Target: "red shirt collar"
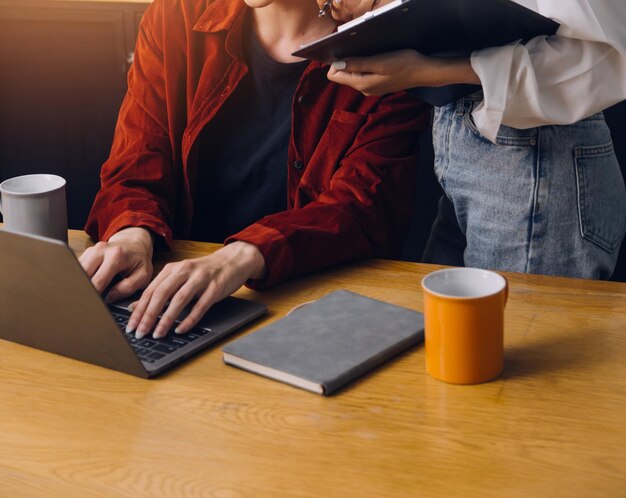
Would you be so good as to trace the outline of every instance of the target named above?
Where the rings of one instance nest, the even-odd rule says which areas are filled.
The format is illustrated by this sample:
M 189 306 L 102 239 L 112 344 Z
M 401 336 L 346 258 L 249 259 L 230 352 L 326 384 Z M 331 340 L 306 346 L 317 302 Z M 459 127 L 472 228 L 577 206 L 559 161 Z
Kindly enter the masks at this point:
M 248 8 L 242 0 L 212 0 L 209 4 L 192 29 L 196 31 L 211 32 L 228 31 L 232 28 L 236 21 L 240 20 L 243 16 Z
M 213 0 L 209 4 L 192 29 L 199 32 L 214 33 L 224 31 L 228 32 L 226 43 L 227 51 L 233 56 L 240 60 L 244 59 L 242 52 L 241 44 L 243 21 L 246 13 L 250 8 L 241 0 Z M 308 73 L 315 69 L 323 68 L 323 64 L 313 61 L 304 73 Z

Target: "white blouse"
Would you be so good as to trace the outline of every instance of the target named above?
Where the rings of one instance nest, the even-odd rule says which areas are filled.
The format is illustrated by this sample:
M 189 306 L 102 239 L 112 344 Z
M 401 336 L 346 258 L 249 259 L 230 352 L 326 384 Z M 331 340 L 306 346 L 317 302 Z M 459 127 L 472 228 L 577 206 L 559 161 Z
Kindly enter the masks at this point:
M 571 124 L 626 99 L 626 0 L 513 0 L 562 24 L 556 35 L 549 37 L 536 37 L 524 45 L 519 43 L 476 51 L 471 55 L 471 64 L 483 84 L 484 100 L 471 115 L 482 135 L 494 142 L 501 123 L 518 129 L 554 124 Z

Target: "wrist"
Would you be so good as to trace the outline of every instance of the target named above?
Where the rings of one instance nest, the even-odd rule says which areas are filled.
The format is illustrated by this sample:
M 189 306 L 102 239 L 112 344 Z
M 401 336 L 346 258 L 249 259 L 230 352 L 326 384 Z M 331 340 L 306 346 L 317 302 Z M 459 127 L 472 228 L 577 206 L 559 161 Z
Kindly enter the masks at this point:
M 465 58 L 461 58 L 451 59 L 449 68 L 451 73 L 450 76 L 454 83 L 481 85 L 480 79 L 473 69 L 469 56 Z
M 459 58 L 451 58 L 431 57 L 432 65 L 429 65 L 428 70 L 430 74 L 430 85 L 420 85 L 423 86 L 430 86 L 437 87 L 455 84 L 473 84 L 480 85 L 481 81 L 473 69 L 469 57 Z M 416 67 L 416 71 L 424 71 L 424 68 Z M 423 73 L 420 81 L 424 81 Z M 417 75 L 416 78 L 421 78 Z
M 246 274 L 248 279 L 259 279 L 264 278 L 266 271 L 265 261 L 263 256 L 257 246 L 243 241 L 236 241 L 225 246 L 223 250 L 228 251 L 229 255 L 229 259 L 239 265 Z
M 114 242 L 134 243 L 139 244 L 149 251 L 152 251 L 153 245 L 153 237 L 152 232 L 145 228 L 141 227 L 127 227 L 117 232 L 109 238 L 108 242 Z

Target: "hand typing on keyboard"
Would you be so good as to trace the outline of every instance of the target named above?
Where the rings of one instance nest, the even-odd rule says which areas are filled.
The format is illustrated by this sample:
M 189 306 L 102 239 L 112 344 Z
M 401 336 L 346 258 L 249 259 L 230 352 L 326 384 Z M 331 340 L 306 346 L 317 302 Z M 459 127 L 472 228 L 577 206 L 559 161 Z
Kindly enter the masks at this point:
M 145 338 L 137 338 L 130 335 L 126 335 L 127 340 L 139 358 L 144 362 L 153 363 L 174 352 L 207 335 L 213 335 L 213 330 L 196 327 L 192 331 L 181 336 L 168 337 L 157 340 Z M 112 315 L 122 331 L 126 329 L 128 318 L 125 314 L 119 314 L 112 310 Z
M 154 329 L 153 338 L 163 338 L 174 326 L 176 320 L 187 305 L 197 298 L 189 313 L 173 330 L 178 334 L 186 333 L 197 323 L 212 305 L 233 293 L 249 279 L 263 278 L 265 271 L 265 262 L 259 250 L 253 245 L 243 242 L 234 242 L 209 255 L 200 258 L 184 260 L 166 265 L 145 290 L 139 300 L 135 303 L 128 325 L 128 332 L 136 331 L 136 338 L 142 338 Z
M 100 242 L 84 251 L 79 260 L 97 291 L 110 303 L 126 297 L 147 286 L 152 277 L 153 269 L 152 263 L 153 247 L 152 237 L 147 229 L 132 227 L 121 230 L 112 236 L 108 242 Z
M 101 242 L 86 250 L 80 258 L 81 263 L 99 293 L 103 293 L 116 275 L 122 275 L 122 280 L 111 287 L 106 300 L 115 301 L 130 296 L 140 289 L 146 287 L 140 298 L 134 305 L 125 330 L 129 333 L 135 332 L 135 337 L 140 339 L 152 332 L 154 339 L 163 338 L 173 327 L 177 334 L 185 333 L 195 326 L 212 305 L 233 293 L 249 279 L 263 278 L 265 271 L 265 260 L 256 246 L 240 241 L 232 243 L 207 256 L 170 263 L 149 283 L 153 269 L 152 265 L 153 243 L 150 231 L 134 227 L 121 230 L 111 237 L 108 242 Z M 185 308 L 188 304 L 191 308 L 187 315 Z

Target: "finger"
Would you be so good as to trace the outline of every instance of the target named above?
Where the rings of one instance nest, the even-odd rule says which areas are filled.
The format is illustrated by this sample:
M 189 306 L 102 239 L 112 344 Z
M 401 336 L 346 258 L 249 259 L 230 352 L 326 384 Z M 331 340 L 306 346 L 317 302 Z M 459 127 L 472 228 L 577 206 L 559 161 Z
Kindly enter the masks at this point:
M 140 289 L 146 287 L 150 281 L 151 271 L 143 266 L 135 270 L 114 286 L 111 289 L 107 296 L 105 296 L 107 302 L 114 302 L 131 295 Z
M 156 339 L 164 337 L 173 327 L 176 321 L 181 314 L 183 310 L 201 290 L 201 286 L 191 281 L 187 281 L 172 298 L 167 310 L 163 314 L 153 333 L 153 337 Z
M 339 71 L 343 71 L 353 73 L 370 73 L 383 74 L 385 69 L 382 60 L 376 56 L 369 57 L 349 58 L 333 62 L 331 68 Z
M 178 334 L 184 334 L 194 327 L 212 306 L 223 297 L 217 291 L 215 286 L 210 285 L 202 294 L 185 319 L 176 327 L 175 332 Z
M 142 315 L 136 331 L 136 337 L 140 338 L 148 334 L 153 328 L 159 316 L 162 312 L 167 302 L 180 288 L 185 283 L 185 278 L 175 274 L 171 274 L 168 278 L 163 281 L 154 291 L 151 296 L 149 304 L 145 309 Z M 137 313 L 136 309 L 133 314 Z
M 145 289 L 141 296 L 139 300 L 134 302 L 129 309 L 131 314 L 127 323 L 126 329 L 126 333 L 130 334 L 134 332 L 140 322 L 142 317 L 145 310 L 149 304 L 152 293 L 149 285 L 149 287 Z
M 109 303 L 113 301 L 109 298 L 109 297 L 111 290 L 118 285 L 120 281 L 122 281 L 124 277 L 120 274 L 119 273 L 115 275 L 114 275 L 113 279 L 109 283 L 106 288 L 102 291 L 102 296 L 103 296 L 106 303 Z
M 79 262 L 90 279 L 93 276 L 100 266 L 104 258 L 104 253 L 97 245 L 87 249 L 83 252 L 79 258 Z
M 92 283 L 98 292 L 102 294 L 116 275 L 121 274 L 127 269 L 123 267 L 122 263 L 119 259 L 112 257 L 105 257 L 100 266 L 92 277 L 91 279 Z
M 375 95 L 381 93 L 379 90 L 381 84 L 384 80 L 383 76 L 372 74 L 354 73 L 338 72 L 335 74 L 329 74 L 328 79 L 337 83 L 348 86 L 367 95 Z
M 134 303 L 133 308 L 127 324 L 126 331 L 128 334 L 135 332 L 151 300 L 153 293 L 170 274 L 172 272 L 172 268 L 170 265 L 166 265 L 163 269 L 149 284 L 144 291 L 138 301 Z
M 356 73 L 343 71 L 334 69 L 332 65 L 327 74 L 327 78 L 332 81 L 337 83 L 344 84 L 345 81 L 351 81 Z

